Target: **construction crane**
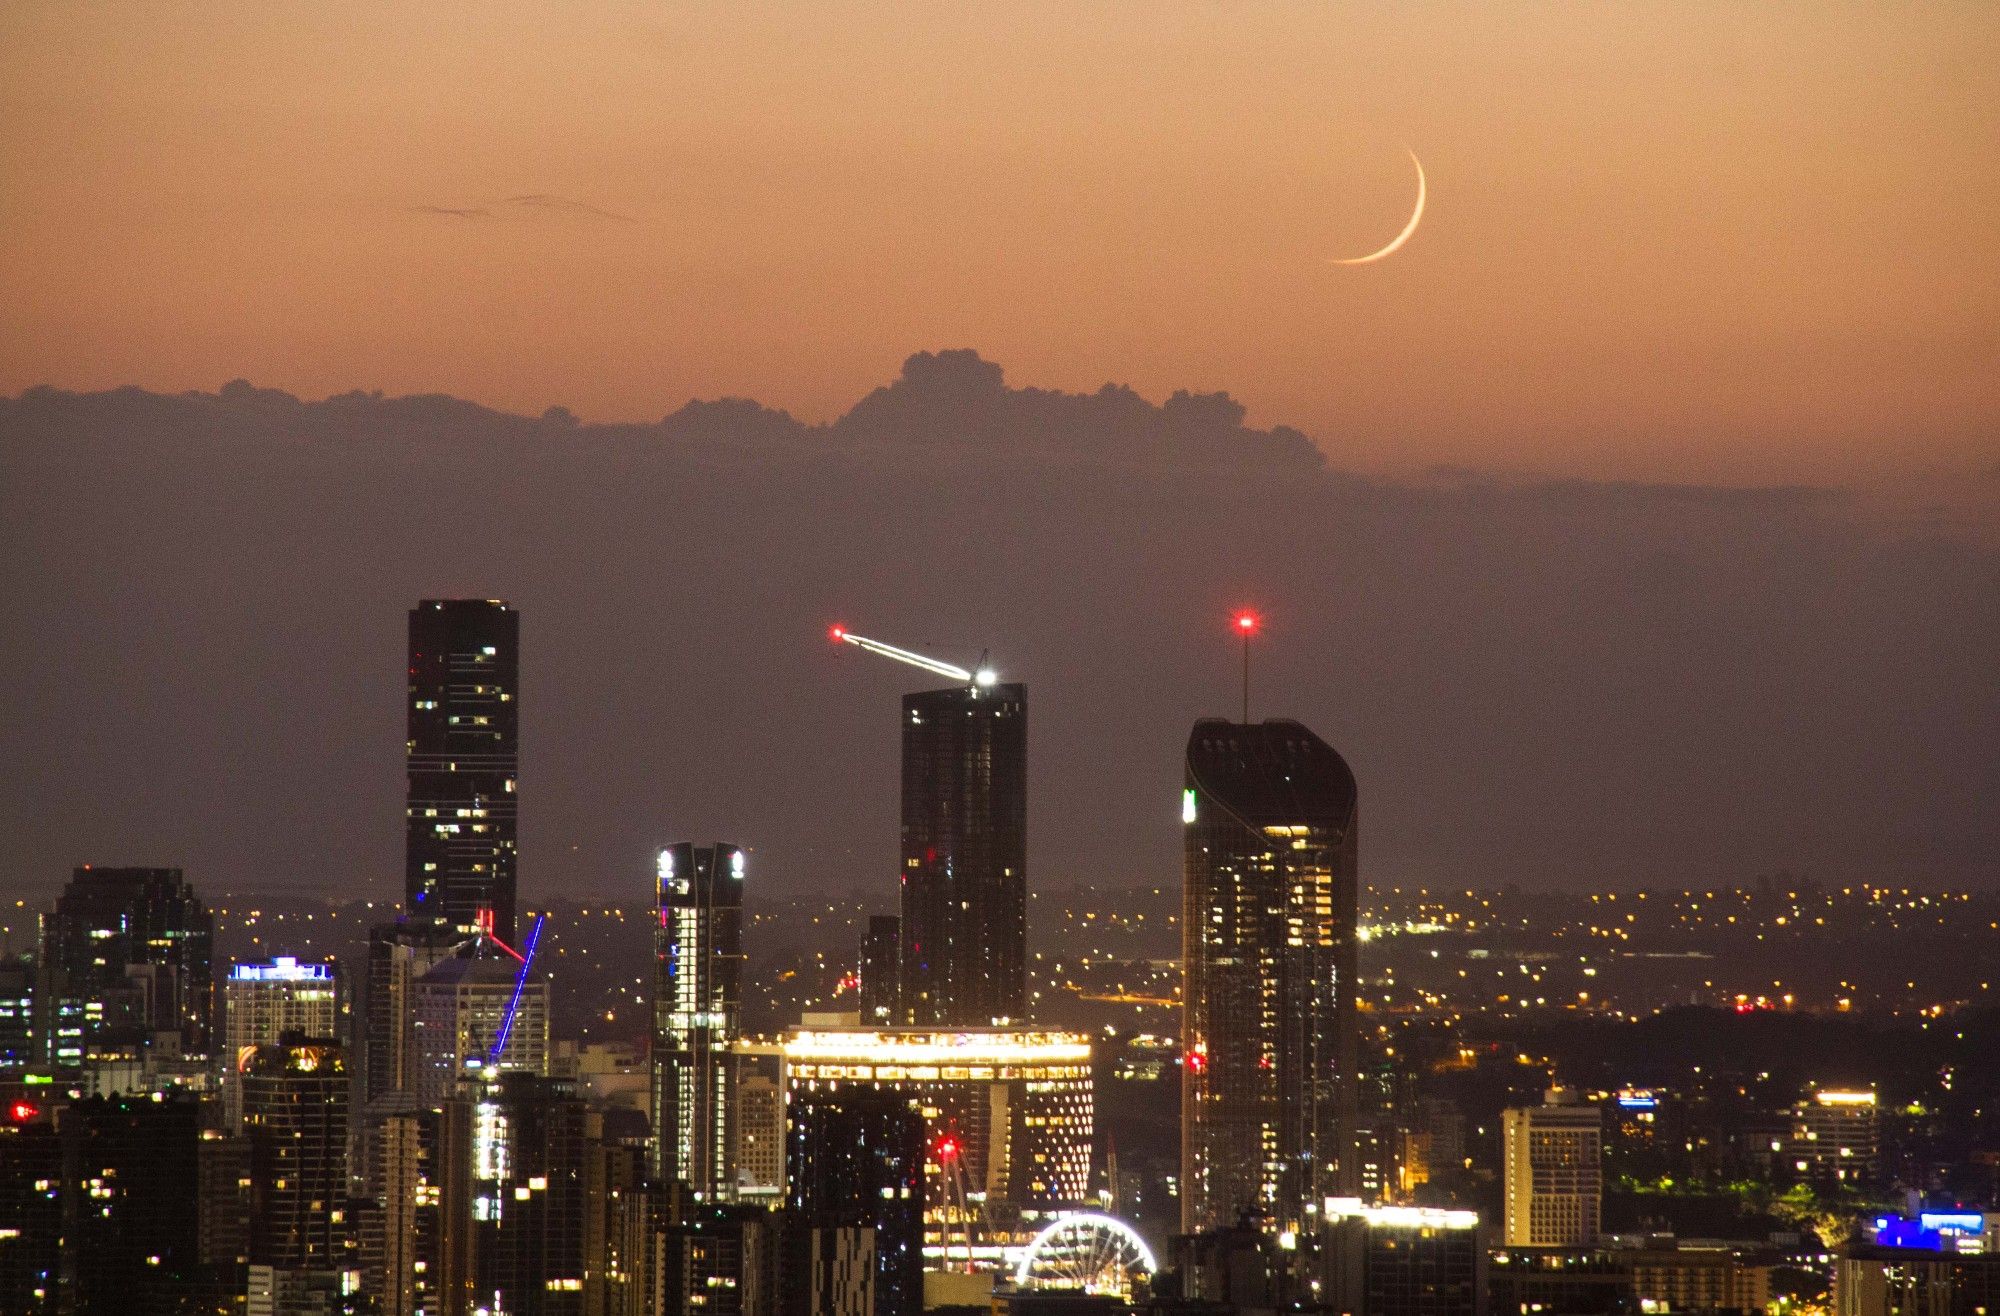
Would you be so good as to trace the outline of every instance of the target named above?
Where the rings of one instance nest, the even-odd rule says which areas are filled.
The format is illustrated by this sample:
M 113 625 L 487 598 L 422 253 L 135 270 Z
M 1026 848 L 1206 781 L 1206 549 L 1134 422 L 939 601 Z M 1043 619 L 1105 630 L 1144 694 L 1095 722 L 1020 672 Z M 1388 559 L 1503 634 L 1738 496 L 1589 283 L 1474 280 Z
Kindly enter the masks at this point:
M 833 625 L 828 632 L 834 641 L 853 645 L 865 651 L 901 662 L 942 677 L 983 687 L 993 686 L 997 681 L 997 673 L 987 664 L 983 655 L 977 670 L 969 670 L 876 640 L 856 634 L 840 625 Z

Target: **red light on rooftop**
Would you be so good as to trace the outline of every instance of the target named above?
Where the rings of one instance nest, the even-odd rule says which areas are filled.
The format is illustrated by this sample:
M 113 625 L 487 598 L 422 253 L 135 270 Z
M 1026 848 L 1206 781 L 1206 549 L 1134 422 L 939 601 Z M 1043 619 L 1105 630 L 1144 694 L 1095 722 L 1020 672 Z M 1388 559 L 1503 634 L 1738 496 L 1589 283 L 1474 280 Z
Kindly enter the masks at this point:
M 1247 633 L 1253 632 L 1258 628 L 1259 622 L 1255 614 L 1244 611 L 1235 617 L 1235 626 L 1240 632 Z
M 952 1160 L 957 1158 L 961 1149 L 958 1139 L 954 1136 L 945 1135 L 938 1140 L 935 1147 L 937 1157 L 941 1160 Z
M 17 1100 L 9 1106 L 9 1115 L 14 1123 L 24 1123 L 36 1117 L 39 1113 L 39 1107 L 31 1102 Z

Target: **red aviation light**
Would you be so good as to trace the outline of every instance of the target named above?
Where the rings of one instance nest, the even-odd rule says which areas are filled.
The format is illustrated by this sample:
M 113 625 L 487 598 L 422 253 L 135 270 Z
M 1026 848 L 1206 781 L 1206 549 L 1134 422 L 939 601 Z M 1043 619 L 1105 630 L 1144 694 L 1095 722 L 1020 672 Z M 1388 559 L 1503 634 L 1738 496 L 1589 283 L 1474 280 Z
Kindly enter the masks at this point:
M 935 1153 L 938 1160 L 943 1161 L 949 1161 L 957 1159 L 961 1150 L 961 1145 L 956 1136 L 947 1134 L 940 1137 L 935 1144 Z
M 839 642 L 843 641 L 846 637 L 847 631 L 844 625 L 836 623 L 829 628 L 829 637 L 832 641 Z
M 36 1104 L 23 1100 L 16 1100 L 10 1104 L 8 1112 L 11 1121 L 17 1124 L 25 1123 L 33 1119 L 40 1113 L 40 1109 Z
M 1240 632 L 1247 635 L 1257 630 L 1259 626 L 1259 620 L 1255 614 L 1247 611 L 1238 614 L 1234 619 L 1235 628 Z

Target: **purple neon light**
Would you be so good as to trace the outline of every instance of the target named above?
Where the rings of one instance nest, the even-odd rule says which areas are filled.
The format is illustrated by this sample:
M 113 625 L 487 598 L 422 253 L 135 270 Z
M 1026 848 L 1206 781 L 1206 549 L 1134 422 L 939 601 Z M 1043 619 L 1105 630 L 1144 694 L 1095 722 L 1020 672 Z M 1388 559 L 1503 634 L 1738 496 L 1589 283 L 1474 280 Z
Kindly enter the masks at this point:
M 528 975 L 535 957 L 540 937 L 547 915 L 538 915 L 524 948 L 521 965 L 518 971 L 511 998 L 496 1042 L 489 1052 L 488 1065 L 497 1065 L 510 1036 Z

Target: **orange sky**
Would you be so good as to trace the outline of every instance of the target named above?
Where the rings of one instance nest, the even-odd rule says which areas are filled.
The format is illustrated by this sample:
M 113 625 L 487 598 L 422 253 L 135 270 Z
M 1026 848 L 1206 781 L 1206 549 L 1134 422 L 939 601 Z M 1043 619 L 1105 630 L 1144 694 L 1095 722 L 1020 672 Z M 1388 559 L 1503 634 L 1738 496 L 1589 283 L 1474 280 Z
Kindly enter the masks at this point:
M 655 418 L 692 396 L 747 395 L 813 419 L 834 415 L 921 347 L 974 346 L 1022 385 L 1228 389 L 1263 423 L 1303 427 L 1342 465 L 1395 472 L 1440 462 L 1623 478 L 1828 482 L 1992 468 L 2000 446 L 2000 6 L 1036 4 L 301 3 L 19 2 L 0 8 L 0 386 L 212 388 L 235 376 L 313 396 L 354 387 L 449 392 L 513 410 L 565 404 L 587 419 Z M 1376 266 L 1331 267 L 1393 236 L 1413 199 L 1406 143 L 1430 172 L 1430 210 L 1408 248 Z

